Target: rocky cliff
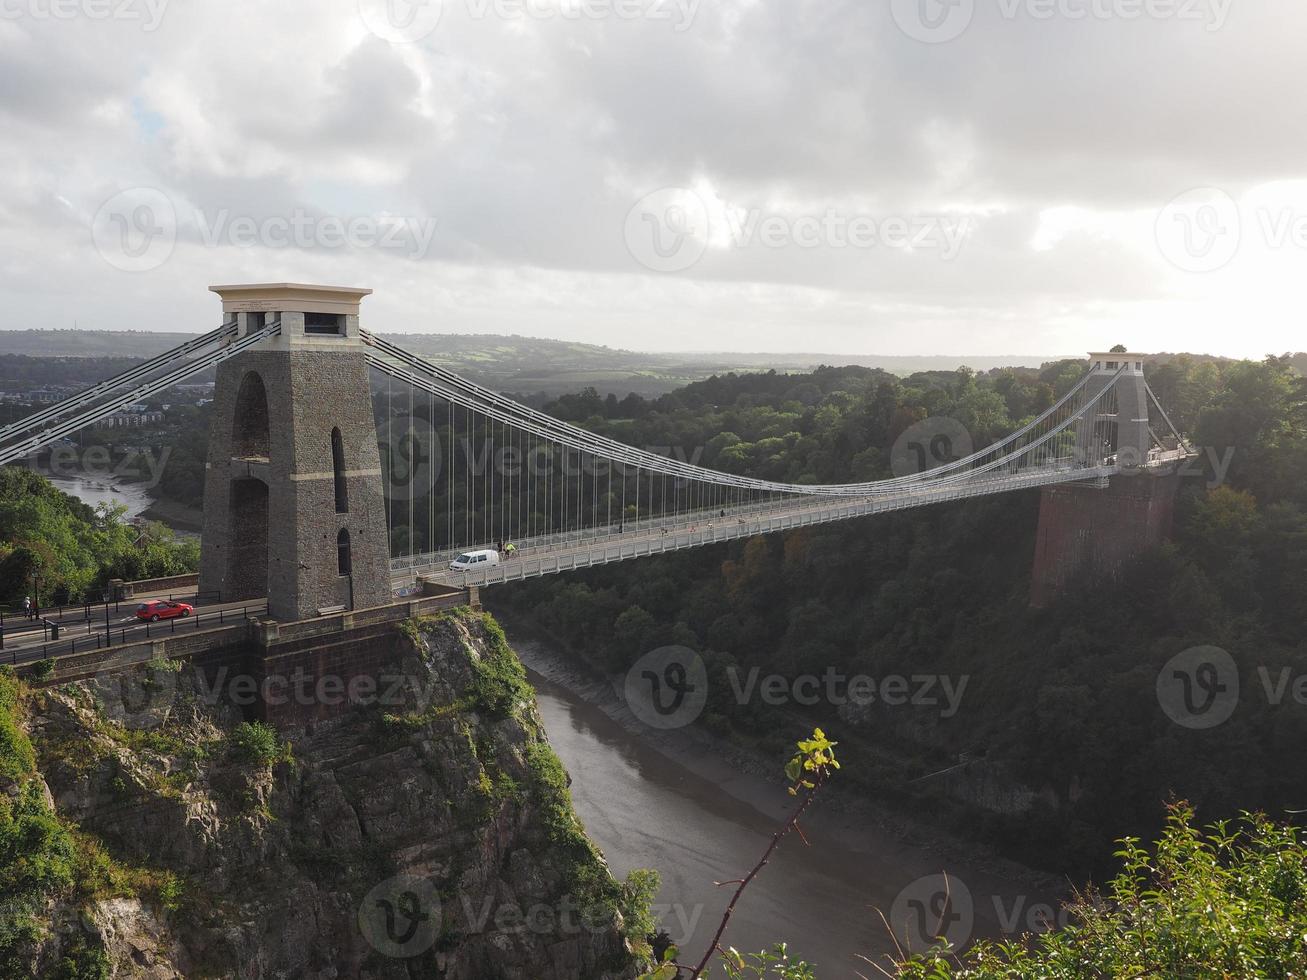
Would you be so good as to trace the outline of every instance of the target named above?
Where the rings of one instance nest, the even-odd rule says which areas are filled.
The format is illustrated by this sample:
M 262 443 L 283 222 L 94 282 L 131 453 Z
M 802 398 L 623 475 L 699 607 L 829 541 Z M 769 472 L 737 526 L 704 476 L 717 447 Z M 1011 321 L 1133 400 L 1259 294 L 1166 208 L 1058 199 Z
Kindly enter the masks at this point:
M 492 619 L 463 610 L 431 621 L 410 622 L 396 641 L 394 670 L 375 688 L 369 705 L 330 723 L 282 733 L 249 721 L 200 674 L 179 663 L 159 662 L 119 675 L 38 691 L 0 677 L 0 882 L 6 901 L 0 911 L 0 975 L 57 977 L 442 978 L 449 980 L 614 980 L 638 973 L 625 922 L 639 914 L 639 887 L 617 883 L 573 816 L 564 773 L 545 738 L 523 670 Z M 321 681 L 307 696 L 324 697 Z

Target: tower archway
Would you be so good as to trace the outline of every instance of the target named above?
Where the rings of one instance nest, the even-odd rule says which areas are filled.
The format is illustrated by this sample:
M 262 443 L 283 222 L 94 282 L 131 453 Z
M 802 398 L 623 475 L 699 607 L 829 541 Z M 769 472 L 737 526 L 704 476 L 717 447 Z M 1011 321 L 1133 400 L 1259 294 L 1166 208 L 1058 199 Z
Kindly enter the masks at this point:
M 268 458 L 270 454 L 270 426 L 268 401 L 266 387 L 260 374 L 255 371 L 248 371 L 241 379 L 236 398 L 232 423 L 232 456 L 242 458 Z

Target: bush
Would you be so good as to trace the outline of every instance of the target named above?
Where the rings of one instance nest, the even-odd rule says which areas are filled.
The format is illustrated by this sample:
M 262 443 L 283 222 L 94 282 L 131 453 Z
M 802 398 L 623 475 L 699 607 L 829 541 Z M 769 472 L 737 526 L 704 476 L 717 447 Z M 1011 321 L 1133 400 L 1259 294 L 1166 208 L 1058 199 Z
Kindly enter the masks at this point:
M 1153 856 L 1131 839 L 1124 840 L 1118 855 L 1125 865 L 1102 895 L 1087 893 L 1069 906 L 1073 925 L 1030 941 L 980 942 L 959 958 L 944 948 L 916 956 L 900 966 L 899 977 L 905 980 L 1076 980 L 1089 977 L 1297 978 L 1307 960 L 1307 848 L 1298 829 L 1274 824 L 1262 816 L 1246 815 L 1240 828 L 1232 831 L 1223 821 L 1203 832 L 1192 825 L 1193 812 L 1183 805 L 1174 807 Z
M 0 894 L 6 898 L 0 905 L 0 976 L 21 976 L 28 946 L 41 936 L 45 899 L 52 893 L 65 890 L 74 883 L 76 848 L 72 837 L 48 808 L 35 781 L 28 781 L 15 799 L 0 793 Z
M 109 980 L 112 974 L 110 961 L 104 949 L 90 945 L 83 936 L 78 935 L 68 946 L 52 975 L 52 980 Z
M 45 658 L 32 663 L 30 667 L 30 675 L 35 681 L 42 682 L 49 680 L 54 675 L 56 667 L 56 661 L 52 658 Z
M 263 722 L 241 722 L 231 733 L 230 740 L 233 757 L 239 761 L 256 766 L 267 766 L 279 761 L 289 760 L 289 745 L 281 742 L 277 733 L 272 727 Z
M 0 674 L 0 780 L 17 781 L 35 769 L 35 755 L 32 745 L 19 726 L 17 716 L 20 686 L 11 668 L 6 667 Z
M 481 619 L 488 639 L 486 654 L 473 662 L 474 678 L 468 688 L 468 694 L 474 707 L 496 718 L 507 717 L 520 703 L 528 703 L 534 698 L 534 692 L 527 681 L 524 667 L 508 645 L 502 629 L 492 617 L 486 614 Z

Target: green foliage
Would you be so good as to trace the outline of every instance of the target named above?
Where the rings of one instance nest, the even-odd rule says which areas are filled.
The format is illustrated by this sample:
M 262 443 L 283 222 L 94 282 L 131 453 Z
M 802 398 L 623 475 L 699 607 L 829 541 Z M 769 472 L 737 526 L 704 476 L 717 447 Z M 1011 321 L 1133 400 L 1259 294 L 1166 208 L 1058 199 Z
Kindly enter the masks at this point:
M 33 592 L 34 578 L 39 584 L 39 601 L 50 606 L 50 597 L 60 594 L 98 600 L 109 578 L 142 578 L 180 574 L 193 571 L 199 566 L 197 542 L 180 540 L 161 525 L 150 525 L 143 531 L 123 521 L 123 509 L 104 506 L 93 508 L 58 490 L 36 472 L 20 467 L 0 468 L 0 599 L 16 602 Z
M 508 645 L 501 627 L 489 614 L 482 614 L 482 625 L 489 641 L 487 650 L 479 657 L 472 657 L 474 677 L 468 688 L 468 696 L 474 708 L 494 718 L 507 717 L 520 705 L 530 702 L 535 695 L 527 681 L 524 667 Z
M 180 907 L 185 894 L 185 889 L 181 878 L 171 872 L 165 872 L 160 875 L 157 885 L 156 895 L 162 907 L 169 912 L 175 911 Z
M 731 980 L 806 980 L 815 980 L 816 976 L 811 965 L 803 961 L 792 961 L 785 943 L 777 943 L 771 950 L 745 955 L 731 947 L 720 957 L 725 976 Z
M 0 904 L 0 976 L 21 976 L 29 946 L 43 936 L 42 914 L 46 896 L 69 889 L 73 885 L 77 854 L 73 838 L 48 808 L 35 780 L 27 780 L 14 799 L 0 794 L 0 893 L 6 900 Z
M 291 751 L 289 743 L 283 743 L 274 728 L 262 722 L 240 722 L 228 736 L 233 758 L 248 765 L 258 767 L 269 766 L 275 763 L 291 761 Z
M 791 957 L 786 943 L 777 943 L 771 949 L 755 953 L 743 954 L 733 947 L 723 950 L 720 956 L 722 975 L 730 980 L 817 980 L 813 966 L 804 961 L 794 961 Z M 677 980 L 683 973 L 669 960 L 643 976 L 639 980 Z M 706 979 L 715 975 L 710 968 L 700 975 Z
M 111 966 L 108 955 L 103 948 L 91 946 L 81 934 L 77 934 L 74 940 L 64 949 L 63 954 L 51 974 L 51 980 L 108 980 L 112 975 Z
M 901 980 L 1083 980 L 1095 977 L 1233 978 L 1290 980 L 1301 976 L 1307 960 L 1307 850 L 1300 830 L 1275 824 L 1261 816 L 1246 815 L 1237 830 L 1218 822 L 1204 832 L 1194 827 L 1191 809 L 1174 807 L 1152 855 L 1131 838 L 1124 841 L 1117 856 L 1124 866 L 1103 892 L 1084 895 L 1070 906 L 1073 924 L 1032 941 L 979 942 L 960 957 L 940 948 L 913 957 L 898 969 Z
M 640 943 L 641 938 L 653 935 L 658 930 L 658 922 L 652 911 L 652 904 L 660 887 L 660 876 L 655 869 L 633 869 L 622 884 L 618 907 L 623 919 L 626 934 L 635 943 Z
M 21 694 L 21 687 L 11 667 L 0 668 L 0 786 L 7 782 L 17 782 L 35 770 L 35 754 L 30 741 L 19 726 L 19 705 Z
M 53 658 L 46 658 L 32 662 L 29 669 L 31 677 L 38 682 L 43 682 L 48 680 L 54 675 L 56 668 L 56 664 Z
M 785 766 L 785 774 L 790 783 L 789 791 L 790 795 L 798 795 L 800 790 L 811 791 L 833 770 L 838 770 L 841 764 L 835 759 L 834 748 L 837 743 L 828 740 L 821 728 L 815 728 L 811 738 L 800 740 L 797 744 L 797 751 Z
M 533 742 L 527 749 L 527 763 L 531 776 L 530 791 L 538 809 L 539 817 L 552 852 L 564 861 L 568 869 L 568 888 L 581 906 L 592 913 L 600 908 L 618 912 L 624 903 L 629 907 L 648 883 L 648 879 L 637 879 L 633 896 L 612 880 L 598 852 L 585 833 L 573 810 L 566 771 L 549 745 L 544 742 Z
M 423 636 L 439 624 L 448 620 L 465 614 L 464 608 L 431 615 L 410 617 L 399 624 L 399 630 L 417 646 L 421 644 Z M 471 610 L 467 609 L 466 614 L 471 614 Z

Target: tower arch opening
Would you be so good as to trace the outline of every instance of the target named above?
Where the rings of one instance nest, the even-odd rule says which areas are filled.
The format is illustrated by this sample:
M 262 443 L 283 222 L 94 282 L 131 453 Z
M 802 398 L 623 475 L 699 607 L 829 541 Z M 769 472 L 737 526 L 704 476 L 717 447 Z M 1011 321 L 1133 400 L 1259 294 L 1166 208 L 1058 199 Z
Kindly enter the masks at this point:
M 270 454 L 270 430 L 267 392 L 262 378 L 256 371 L 248 371 L 242 379 L 236 397 L 232 428 L 232 456 L 243 458 L 268 458 Z

